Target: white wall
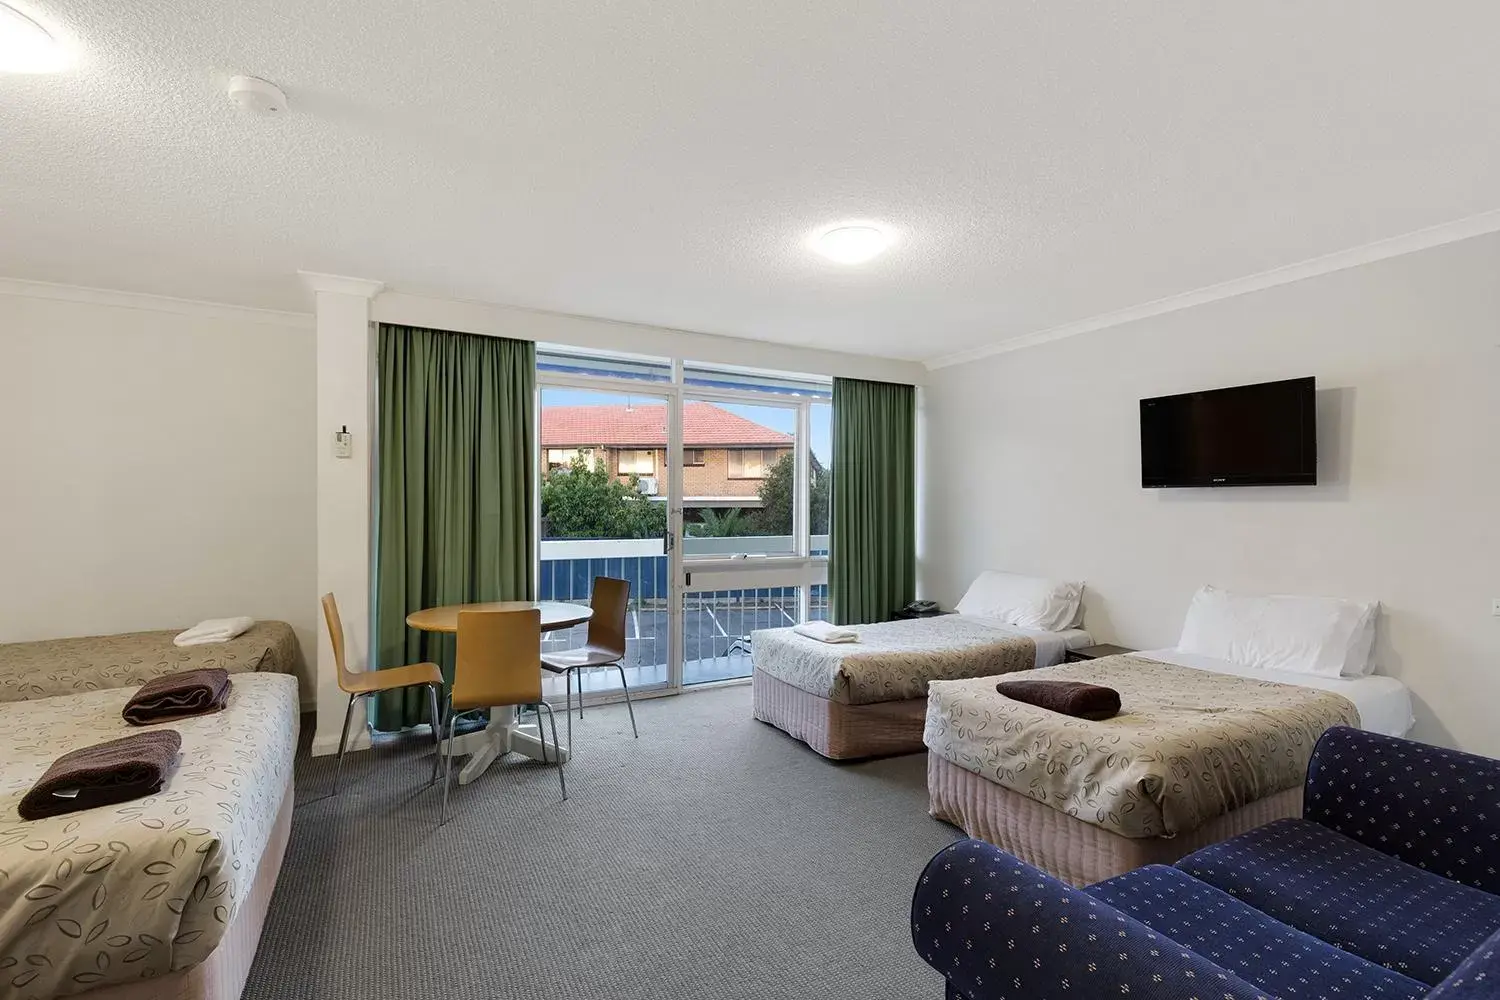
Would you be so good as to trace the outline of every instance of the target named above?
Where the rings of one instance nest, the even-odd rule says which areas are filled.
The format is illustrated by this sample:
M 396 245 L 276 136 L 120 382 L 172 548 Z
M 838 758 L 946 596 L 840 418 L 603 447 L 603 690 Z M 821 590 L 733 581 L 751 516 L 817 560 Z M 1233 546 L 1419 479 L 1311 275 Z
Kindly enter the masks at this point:
M 927 435 L 923 578 L 927 594 L 952 603 L 976 571 L 989 567 L 1087 580 L 1087 626 L 1100 639 L 1142 648 L 1174 646 L 1189 597 L 1204 581 L 1252 591 L 1296 592 L 1381 599 L 1386 609 L 1379 651 L 1383 672 L 1402 678 L 1417 696 L 1418 738 L 1500 756 L 1500 619 L 1489 612 L 1500 591 L 1500 236 L 1486 236 L 933 372 L 926 395 Z M 1138 400 L 1142 397 L 1311 374 L 1319 379 L 1320 485 L 1312 488 L 1144 490 L 1139 486 Z
M 0 599 L 0 641 L 184 626 L 203 618 L 239 614 L 290 621 L 310 663 L 318 642 L 315 567 L 314 341 L 310 318 L 5 281 L 0 284 Z

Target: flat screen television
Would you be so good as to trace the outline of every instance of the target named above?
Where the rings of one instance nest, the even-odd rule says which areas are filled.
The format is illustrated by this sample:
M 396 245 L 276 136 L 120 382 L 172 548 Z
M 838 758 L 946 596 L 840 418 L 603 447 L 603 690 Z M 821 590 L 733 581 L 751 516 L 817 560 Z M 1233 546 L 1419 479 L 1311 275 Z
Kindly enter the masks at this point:
M 1295 485 L 1317 484 L 1315 377 L 1300 378 L 1140 400 L 1142 483 L 1144 488 Z

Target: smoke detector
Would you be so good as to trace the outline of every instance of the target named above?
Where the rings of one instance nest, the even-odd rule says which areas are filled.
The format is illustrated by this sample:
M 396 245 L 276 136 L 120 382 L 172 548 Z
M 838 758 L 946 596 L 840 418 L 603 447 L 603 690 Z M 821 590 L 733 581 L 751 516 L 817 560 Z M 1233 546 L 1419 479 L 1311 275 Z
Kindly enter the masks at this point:
M 241 75 L 232 77 L 228 86 L 228 95 L 232 102 L 242 109 L 256 114 L 273 115 L 285 112 L 287 108 L 287 101 L 284 92 L 273 83 L 259 78 Z

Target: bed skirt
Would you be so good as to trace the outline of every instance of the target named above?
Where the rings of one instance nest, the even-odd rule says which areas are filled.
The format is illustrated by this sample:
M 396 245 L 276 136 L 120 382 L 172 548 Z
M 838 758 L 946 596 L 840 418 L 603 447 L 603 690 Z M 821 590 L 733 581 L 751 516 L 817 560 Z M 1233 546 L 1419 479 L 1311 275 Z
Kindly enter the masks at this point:
M 1088 885 L 1149 864 L 1171 864 L 1194 851 L 1278 819 L 1302 815 L 1302 787 L 1282 791 L 1223 815 L 1195 830 L 1172 838 L 1128 838 L 1063 813 L 954 764 L 939 755 L 929 752 L 927 773 L 931 816 L 960 827 L 969 837 L 984 840 L 1076 887 Z
M 139 982 L 116 984 L 74 995 L 82 1000 L 239 1000 L 246 984 L 290 837 L 294 805 L 293 787 L 290 778 L 267 846 L 260 860 L 248 893 L 228 926 L 220 943 L 205 961 L 191 968 Z
M 781 729 L 829 759 L 844 760 L 915 753 L 925 750 L 922 740 L 927 702 L 926 697 L 862 705 L 852 705 L 830 700 L 802 690 L 762 671 L 755 669 L 752 679 L 754 717 Z

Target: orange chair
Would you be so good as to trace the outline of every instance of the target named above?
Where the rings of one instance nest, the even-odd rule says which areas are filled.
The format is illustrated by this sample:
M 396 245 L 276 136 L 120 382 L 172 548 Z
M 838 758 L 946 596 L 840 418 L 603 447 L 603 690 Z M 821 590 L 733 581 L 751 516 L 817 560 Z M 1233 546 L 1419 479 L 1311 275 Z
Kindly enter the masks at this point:
M 565 707 L 568 723 L 569 748 L 572 749 L 571 704 L 572 679 L 578 673 L 579 713 L 583 718 L 583 692 L 581 670 L 612 665 L 618 668 L 635 738 L 638 734 L 622 661 L 627 651 L 626 632 L 630 585 L 628 581 L 598 576 L 594 581 L 591 602 L 593 613 L 589 620 L 585 645 L 577 649 L 543 655 L 542 667 L 555 674 L 560 673 L 565 676 Z
M 438 693 L 444 683 L 438 664 L 427 662 L 379 670 L 353 671 L 347 668 L 345 655 L 345 638 L 334 594 L 326 593 L 321 600 L 337 668 L 339 688 L 349 695 L 339 749 L 332 793 L 337 793 L 347 741 L 349 726 L 355 703 L 360 699 L 383 692 L 421 685 L 427 685 L 435 751 L 432 776 L 429 783 L 437 779 L 441 729 L 438 707 Z
M 448 696 L 445 719 L 450 742 L 454 737 L 456 716 L 476 710 L 495 707 L 531 708 L 537 712 L 538 736 L 542 738 L 540 713 L 544 708 L 551 722 L 553 746 L 557 744 L 555 717 L 542 694 L 540 610 L 532 609 L 520 611 L 459 611 L 457 618 L 457 641 L 454 682 Z M 442 813 L 440 823 L 446 823 L 452 759 L 450 754 L 444 768 Z M 557 763 L 563 801 L 567 799 L 564 773 L 560 754 Z M 548 753 L 545 737 L 541 741 L 544 764 Z

